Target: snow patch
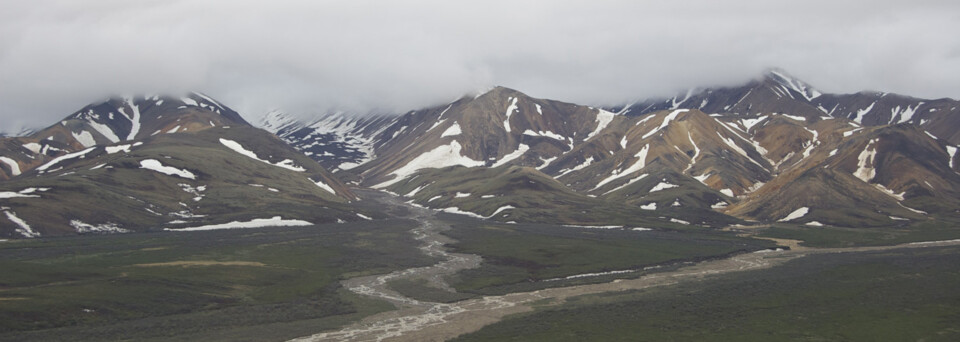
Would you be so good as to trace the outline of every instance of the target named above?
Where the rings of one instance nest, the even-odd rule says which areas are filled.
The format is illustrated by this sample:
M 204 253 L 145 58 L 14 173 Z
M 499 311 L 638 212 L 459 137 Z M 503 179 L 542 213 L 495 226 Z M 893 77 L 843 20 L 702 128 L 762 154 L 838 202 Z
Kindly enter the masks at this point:
M 460 125 L 456 122 L 454 122 L 453 125 L 446 129 L 441 135 L 441 137 L 454 136 L 456 136 L 462 134 L 462 131 Z
M 41 145 L 37 143 L 28 143 L 21 145 L 25 148 L 29 150 L 35 154 L 39 154 L 41 151 Z
M 802 207 L 798 209 L 797 209 L 778 221 L 779 222 L 785 222 L 790 221 L 801 218 L 802 217 L 809 213 L 809 208 L 807 207 Z
M 687 109 L 677 109 L 672 112 L 666 116 L 658 127 L 643 135 L 640 139 L 645 139 L 651 136 L 662 129 L 668 126 L 670 122 L 676 118 L 678 114 L 689 111 Z
M 17 176 L 21 174 L 21 169 L 20 171 L 19 165 L 15 160 L 7 157 L 0 156 L 0 162 L 7 164 L 11 171 L 11 176 Z
M 700 149 L 699 148 L 694 141 L 690 132 L 688 130 L 688 138 L 695 150 L 695 153 L 693 157 L 692 157 L 688 166 L 683 172 L 683 173 L 687 173 L 690 169 L 691 170 L 695 163 L 697 158 L 698 157 L 700 153 Z
M 169 166 L 165 166 L 159 161 L 155 159 L 147 159 L 140 161 L 141 168 L 142 168 L 151 170 L 168 175 L 180 177 L 193 180 L 197 179 L 195 175 L 189 171 L 185 169 L 181 170 L 174 167 Z
M 643 174 L 639 176 L 631 179 L 622 185 L 619 186 L 604 193 L 603 195 L 605 195 L 615 191 L 619 190 L 636 182 L 643 179 L 649 175 L 647 174 Z
M 82 158 L 86 154 L 94 150 L 96 147 L 91 147 L 84 150 L 77 152 L 67 154 L 60 156 L 41 166 L 36 168 L 39 171 L 45 171 L 54 165 L 62 161 L 63 161 L 75 158 Z
M 770 73 L 778 77 L 778 83 L 791 89 L 800 94 L 809 101 L 811 101 L 821 95 L 819 91 L 811 87 L 805 83 L 779 71 L 771 70 Z
M 920 101 L 915 107 L 906 106 L 906 108 L 901 111 L 899 105 L 892 110 L 891 123 L 898 113 L 900 114 L 900 119 L 897 123 L 904 123 L 910 121 L 914 115 L 917 109 L 925 103 Z
M 456 192 L 455 196 L 453 197 L 458 198 L 463 198 L 471 196 L 471 193 L 466 193 Z
M 455 207 L 451 207 L 447 208 L 441 209 L 441 211 L 453 214 L 456 214 L 468 216 L 476 218 L 484 219 L 487 218 L 483 216 L 475 213 L 461 210 L 459 208 Z
M 588 157 L 582 164 L 578 165 L 571 169 L 567 169 L 561 170 L 559 175 L 555 178 L 557 178 L 561 177 L 571 172 L 578 171 L 587 167 L 593 163 L 594 159 L 593 157 Z
M 484 166 L 484 161 L 477 161 L 461 155 L 462 146 L 455 140 L 448 145 L 442 145 L 415 158 L 405 165 L 391 173 L 395 178 L 391 180 L 375 185 L 371 188 L 378 189 L 385 188 L 402 180 L 419 170 L 425 168 L 440 168 L 457 165 L 468 167 Z
M 129 115 L 125 114 L 122 107 L 118 109 L 121 114 L 131 121 L 131 129 L 126 139 L 127 140 L 134 140 L 139 131 L 141 126 L 140 120 L 141 116 L 140 111 L 138 106 L 134 104 L 133 99 L 128 97 L 125 100 L 127 104 L 130 108 L 133 114 Z
M 512 114 L 518 109 L 517 104 L 518 98 L 514 97 L 507 98 L 512 101 L 508 107 L 505 114 L 506 118 L 504 121 L 504 128 L 507 133 L 511 132 L 510 124 L 509 121 Z
M 881 184 L 878 183 L 873 185 L 876 187 L 876 188 L 899 201 L 903 201 L 905 199 L 904 196 L 905 192 L 899 193 L 899 194 Z
M 91 120 L 88 120 L 88 123 L 91 127 L 113 143 L 119 142 L 120 138 L 116 134 L 109 126 L 95 122 Z
M 649 150 L 649 144 L 647 144 L 636 154 L 633 156 L 639 158 L 636 162 L 625 170 L 613 170 L 610 176 L 600 181 L 591 191 L 597 189 L 610 182 L 628 175 L 633 173 L 639 171 L 645 167 L 645 160 Z
M 724 137 L 718 132 L 717 131 L 718 136 L 722 140 L 732 149 L 736 152 L 742 155 L 748 159 L 752 161 L 754 161 L 748 155 L 746 151 L 737 145 L 735 143 L 733 139 Z M 755 160 L 754 163 L 756 163 Z
M 543 162 L 540 166 L 536 167 L 537 170 L 541 170 L 545 168 L 558 158 L 558 156 L 556 156 L 549 158 L 545 159 L 541 157 L 540 156 L 540 160 Z
M 306 169 L 295 165 L 293 161 L 289 159 L 286 159 L 277 163 L 272 163 L 266 160 L 259 158 L 253 151 L 245 149 L 241 144 L 231 140 L 220 138 L 219 140 L 223 145 L 240 154 L 267 164 L 273 165 L 279 167 L 298 172 L 305 172 Z
M 659 183 L 655 186 L 649 191 L 650 193 L 664 190 L 666 189 L 679 187 L 678 185 L 672 184 L 664 181 Z
M 208 225 L 196 227 L 184 228 L 165 228 L 166 231 L 203 231 L 210 230 L 233 229 L 258 228 L 263 227 L 297 226 L 304 226 L 313 225 L 313 223 L 304 220 L 288 219 L 284 219 L 280 216 L 275 216 L 271 218 L 255 219 L 248 221 L 233 221 L 228 223 Z
M 412 197 L 426 186 L 427 185 L 422 185 L 404 195 L 406 197 Z
M 644 210 L 656 210 L 657 208 L 657 204 L 656 202 L 652 202 L 650 203 L 645 205 L 641 205 L 640 208 Z
M 812 134 L 813 136 L 809 142 L 805 147 L 803 153 L 803 158 L 808 158 L 814 148 L 820 144 L 820 142 L 818 139 L 819 134 L 818 131 L 814 130 L 807 129 L 806 127 L 802 127 L 806 130 Z
M 865 114 L 866 114 L 871 111 L 876 102 L 873 102 L 866 108 L 857 111 L 856 116 L 853 120 L 859 124 L 862 124 L 862 120 Z
M 126 233 L 130 232 L 129 230 L 122 228 L 116 223 L 110 223 L 110 222 L 98 225 L 94 225 L 85 223 L 79 220 L 71 220 L 70 225 L 77 231 L 75 232 L 83 234 L 86 233 Z
M 199 104 L 194 99 L 187 97 L 181 97 L 180 101 L 181 100 L 184 104 L 191 106 L 199 106 Z
M 93 136 L 90 132 L 84 130 L 79 133 L 71 132 L 72 136 L 85 148 L 95 146 L 96 142 Z
M 523 132 L 523 135 L 532 136 L 538 137 L 539 136 L 552 138 L 557 140 L 564 141 L 566 140 L 566 138 L 558 134 L 551 131 L 540 131 L 536 132 L 532 130 L 528 129 Z
M 321 180 L 315 182 L 312 178 L 308 178 L 310 181 L 319 187 L 331 193 L 332 194 L 336 195 L 336 193 L 333 188 L 326 184 Z
M 511 161 L 520 157 L 530 149 L 528 145 L 520 144 L 518 149 L 511 153 L 506 155 L 500 160 L 493 164 L 491 167 L 494 168 L 501 166 Z
M 508 205 L 500 207 L 496 210 L 489 216 L 486 218 L 491 218 L 502 212 L 506 210 L 515 209 L 517 209 L 515 207 Z
M 858 169 L 852 174 L 865 182 L 868 182 L 874 178 L 876 174 L 873 164 L 877 151 L 874 145 L 877 141 L 877 139 L 871 139 L 858 157 Z
M 746 131 L 748 131 L 753 127 L 759 123 L 767 119 L 767 116 L 763 116 L 753 119 L 743 119 L 741 120 L 741 124 L 745 127 Z
M 16 216 L 15 212 L 9 211 L 4 211 L 8 219 L 19 227 L 16 230 L 16 232 L 27 238 L 34 238 L 42 236 L 40 233 L 33 230 L 29 224 L 20 218 Z
M 105 147 L 105 151 L 109 154 L 113 154 L 123 151 L 121 152 L 130 153 L 131 151 L 131 147 L 134 146 L 139 146 L 139 142 L 136 144 L 126 144 L 113 146 L 109 146 Z
M 581 225 L 580 225 L 563 225 L 563 227 L 573 228 L 577 228 L 598 229 L 623 229 L 624 227 L 625 226 L 615 225 L 591 226 Z
M 797 121 L 807 121 L 807 118 L 805 117 L 793 115 L 784 114 L 780 113 L 781 114 L 778 114 Z
M 595 135 L 601 132 L 613 119 L 616 114 L 600 109 L 596 109 L 598 110 L 596 117 L 597 126 L 594 131 L 588 134 L 585 140 L 589 139 Z
M 954 161 L 958 148 L 954 146 L 946 146 L 946 149 L 949 155 L 949 167 L 954 170 Z
M 450 109 L 452 108 L 452 104 L 451 104 L 441 112 L 438 117 L 438 120 L 442 119 L 443 115 Z
M 446 120 L 444 119 L 445 120 L 440 120 L 434 123 L 427 131 L 429 131 L 437 127 L 438 126 L 442 125 Z
M 33 187 L 21 190 L 18 192 L 6 191 L 0 192 L 0 199 L 15 198 L 38 198 L 42 196 L 32 194 L 38 191 L 43 192 L 47 191 L 51 188 L 31 188 Z

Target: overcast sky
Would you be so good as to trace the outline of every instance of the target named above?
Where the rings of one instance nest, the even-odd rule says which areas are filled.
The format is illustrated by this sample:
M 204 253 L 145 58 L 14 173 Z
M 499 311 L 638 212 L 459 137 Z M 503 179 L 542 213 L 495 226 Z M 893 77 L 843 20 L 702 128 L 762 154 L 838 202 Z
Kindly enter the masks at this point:
M 714 1 L 268 1 L 0 0 L 0 130 L 12 130 L 22 125 L 45 126 L 90 103 L 118 93 L 165 93 L 198 90 L 218 99 L 253 121 L 272 108 L 307 114 L 336 109 L 355 111 L 402 111 L 448 102 L 463 94 L 502 84 L 533 96 L 593 105 L 622 103 L 634 99 L 670 95 L 688 87 L 741 83 L 758 76 L 768 67 L 780 67 L 826 92 L 888 91 L 928 98 L 960 96 L 960 1 L 948 1 Z

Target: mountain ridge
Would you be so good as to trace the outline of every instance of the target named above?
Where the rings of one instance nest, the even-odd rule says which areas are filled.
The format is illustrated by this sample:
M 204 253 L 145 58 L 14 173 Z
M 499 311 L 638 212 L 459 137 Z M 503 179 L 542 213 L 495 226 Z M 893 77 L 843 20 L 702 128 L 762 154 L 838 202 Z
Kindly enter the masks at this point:
M 0 167 L 10 176 L 0 183 L 0 237 L 28 237 L 145 231 L 296 224 L 300 225 L 364 220 L 379 215 L 358 209 L 349 203 L 357 199 L 351 190 L 321 166 L 268 132 L 252 127 L 234 111 L 212 99 L 194 93 L 191 97 L 161 97 L 115 98 L 87 106 L 57 123 L 30 136 L 0 139 Z
M 762 222 L 811 226 L 868 227 L 930 222 L 960 215 L 960 169 L 957 162 L 957 102 L 948 99 L 926 100 L 893 94 L 865 92 L 841 95 L 824 93 L 781 70 L 771 69 L 762 77 L 739 86 L 695 89 L 670 99 L 647 100 L 627 106 L 602 108 L 534 97 L 500 86 L 444 104 L 398 114 L 356 115 L 339 111 L 303 121 L 281 111 L 270 112 L 259 123 L 273 135 L 254 128 L 234 111 L 199 92 L 183 97 L 150 96 L 114 98 L 87 106 L 58 123 L 24 137 L 0 138 L 0 206 L 7 217 L 0 217 L 6 236 L 29 235 L 19 222 L 42 222 L 38 197 L 78 200 L 75 193 L 94 193 L 100 198 L 137 199 L 124 206 L 123 213 L 152 208 L 158 218 L 129 213 L 130 220 L 91 208 L 92 214 L 63 209 L 56 220 L 33 233 L 60 234 L 84 229 L 69 226 L 71 214 L 90 227 L 111 224 L 120 229 L 174 229 L 254 219 L 255 212 L 275 212 L 306 223 L 339 222 L 376 217 L 377 213 L 358 213 L 349 203 L 355 199 L 346 183 L 393 192 L 416 205 L 503 222 L 536 222 L 579 225 L 618 225 L 672 229 L 722 228 L 735 223 Z M 200 186 L 232 190 L 210 197 L 198 196 Z M 144 186 L 150 182 L 138 170 L 149 170 L 163 188 Z M 171 183 L 189 175 L 212 184 Z M 191 198 L 208 198 L 211 205 L 193 208 Z M 241 206 L 236 198 L 250 198 L 251 202 Z
M 618 205 L 630 203 L 639 217 L 675 206 L 704 209 L 737 217 L 719 221 L 740 220 L 781 221 L 797 210 L 810 213 L 786 221 L 801 223 L 876 226 L 897 224 L 900 219 L 923 221 L 930 218 L 914 211 L 915 203 L 946 203 L 934 212 L 951 216 L 946 207 L 957 200 L 956 145 L 949 127 L 957 115 L 938 113 L 934 108 L 952 108 L 948 100 L 924 100 L 900 95 L 863 92 L 846 96 L 824 93 L 783 71 L 774 68 L 758 79 L 741 86 L 699 89 L 671 99 L 651 100 L 623 107 L 598 108 L 529 97 L 513 89 L 498 86 L 478 96 L 466 96 L 451 103 L 403 114 L 365 128 L 380 133 L 369 136 L 376 157 L 340 174 L 361 184 L 404 194 L 421 193 L 437 186 L 423 181 L 422 175 L 444 177 L 431 168 L 470 168 L 524 167 L 556 180 L 579 196 L 599 198 Z M 773 210 L 763 205 L 777 190 L 788 186 L 787 178 L 801 182 L 834 179 L 836 191 L 873 199 L 854 206 L 839 201 L 857 202 L 857 198 L 837 195 L 810 196 L 825 201 L 782 201 Z M 910 157 L 888 141 L 909 141 L 915 152 L 927 155 L 922 163 L 891 164 L 883 160 Z M 876 127 L 898 127 L 916 127 L 904 138 L 889 134 L 865 140 Z M 913 173 L 929 178 L 939 189 L 915 190 L 924 182 Z M 442 204 L 413 195 L 415 203 L 440 209 Z M 832 207 L 847 209 L 848 213 L 817 216 L 816 212 L 829 212 Z M 881 177 L 854 177 L 871 168 Z M 926 172 L 896 172 L 903 165 Z M 876 147 L 867 151 L 866 144 L 873 140 Z M 877 95 L 876 103 L 861 103 Z M 405 185 L 417 179 L 415 188 Z M 832 171 L 815 171 L 818 166 Z M 836 159 L 842 166 L 829 164 Z

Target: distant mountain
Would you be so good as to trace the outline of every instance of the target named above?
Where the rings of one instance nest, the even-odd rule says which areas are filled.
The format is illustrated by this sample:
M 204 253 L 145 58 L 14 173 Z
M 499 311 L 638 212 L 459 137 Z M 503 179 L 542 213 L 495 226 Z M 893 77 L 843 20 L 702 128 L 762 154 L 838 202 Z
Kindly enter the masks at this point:
M 356 198 L 340 181 L 311 159 L 299 153 L 268 132 L 250 126 L 236 112 L 208 97 L 196 93 L 182 97 L 157 96 L 117 98 L 88 106 L 52 126 L 27 136 L 0 139 L 0 166 L 5 181 L 0 181 L 0 235 L 7 237 L 28 237 L 86 233 L 102 233 L 200 227 L 229 223 L 233 225 L 298 224 L 361 220 L 374 214 L 359 215 L 349 203 Z
M 556 222 L 570 224 L 656 225 L 661 227 L 678 227 L 690 222 L 715 227 L 743 220 L 857 227 L 895 225 L 956 215 L 960 198 L 960 175 L 956 160 L 958 122 L 954 99 L 922 100 L 893 94 L 861 93 L 849 95 L 825 94 L 780 70 L 771 70 L 761 78 L 738 87 L 695 89 L 676 97 L 602 109 L 535 98 L 501 86 L 475 97 L 465 97 L 445 105 L 399 114 L 365 119 L 340 114 L 318 118 L 327 124 L 288 124 L 296 136 L 276 131 L 287 141 L 305 151 L 304 145 L 318 150 L 310 155 L 324 164 L 330 155 L 344 156 L 342 145 L 297 138 L 324 136 L 325 141 L 345 142 L 351 137 L 362 142 L 368 152 L 346 162 L 342 157 L 330 158 L 331 163 L 347 162 L 350 167 L 337 174 L 363 184 L 407 196 L 417 204 L 501 221 Z
M 930 100 L 889 93 L 868 91 L 851 94 L 824 94 L 808 84 L 779 69 L 771 69 L 760 78 L 740 86 L 697 89 L 692 89 L 683 94 L 667 99 L 653 99 L 625 106 L 612 107 L 607 109 L 629 116 L 637 116 L 661 110 L 678 109 L 696 109 L 709 113 L 729 113 L 748 116 L 764 113 L 783 113 L 810 118 L 823 116 L 848 119 L 858 124 L 872 126 L 910 123 L 954 145 L 960 144 L 960 133 L 955 129 L 960 123 L 960 101 L 947 98 Z
M 34 133 L 35 129 L 23 126 L 19 128 L 8 127 L 4 127 L 1 129 L 9 129 L 9 131 L 0 131 L 0 138 L 9 137 L 15 137 L 26 136 Z
M 378 135 L 396 120 L 397 115 L 352 115 L 341 112 L 325 115 L 308 122 L 303 122 L 288 114 L 278 111 L 273 111 L 264 116 L 259 123 L 260 127 L 275 134 L 283 140 L 304 154 L 313 158 L 326 168 L 334 172 L 342 170 L 348 170 L 373 159 L 375 147 L 373 137 Z

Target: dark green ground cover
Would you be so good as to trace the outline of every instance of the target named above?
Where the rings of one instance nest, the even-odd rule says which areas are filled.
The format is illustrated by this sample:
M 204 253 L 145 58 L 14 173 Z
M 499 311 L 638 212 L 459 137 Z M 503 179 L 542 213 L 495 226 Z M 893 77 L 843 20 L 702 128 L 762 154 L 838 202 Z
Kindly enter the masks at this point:
M 900 226 L 888 227 L 858 228 L 833 227 L 829 226 L 817 227 L 782 224 L 776 224 L 769 228 L 758 231 L 758 236 L 803 240 L 802 245 L 810 247 L 844 247 L 893 245 L 912 242 L 960 239 L 960 221 L 946 217 L 939 217 L 935 220 L 911 223 L 905 223 Z
M 700 260 L 773 247 L 774 243 L 770 241 L 741 238 L 732 234 L 703 229 L 699 231 L 638 231 L 618 229 L 598 229 L 529 224 L 503 224 L 463 219 L 455 222 L 452 229 L 443 233 L 460 241 L 452 245 L 454 251 L 482 255 L 483 263 L 479 269 L 466 270 L 451 278 L 450 282 L 458 291 L 481 294 L 498 294 L 542 288 L 611 280 L 607 278 L 589 278 L 572 281 L 542 282 L 544 280 L 580 274 L 642 268 L 653 265 L 665 265 L 683 261 Z
M 639 291 L 578 297 L 559 307 L 545 307 L 531 313 L 519 314 L 458 339 L 462 341 L 785 341 L 957 341 L 960 337 L 960 246 L 925 249 L 905 249 L 879 252 L 811 255 L 771 269 L 729 274 L 707 280 Z
M 434 261 L 422 255 L 408 231 L 417 223 L 401 220 L 305 227 L 226 230 L 201 232 L 177 232 L 71 237 L 0 242 L 0 340 L 99 340 L 169 338 L 231 340 L 273 340 L 300 336 L 343 324 L 365 315 L 393 308 L 389 304 L 362 299 L 340 288 L 339 280 L 365 274 L 387 273 L 393 270 L 429 264 Z M 182 261 L 249 262 L 262 264 L 145 267 L 141 265 Z

